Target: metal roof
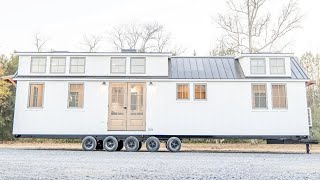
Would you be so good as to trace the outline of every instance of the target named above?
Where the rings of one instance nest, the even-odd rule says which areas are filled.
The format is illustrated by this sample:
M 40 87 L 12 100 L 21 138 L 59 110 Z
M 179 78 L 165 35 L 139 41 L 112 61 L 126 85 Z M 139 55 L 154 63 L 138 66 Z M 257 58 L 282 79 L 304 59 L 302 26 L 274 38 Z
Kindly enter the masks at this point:
M 294 79 L 309 79 L 305 72 L 299 64 L 295 58 L 291 57 L 290 60 L 291 58 L 291 78 Z
M 233 57 L 172 57 L 169 61 L 169 78 L 174 79 L 244 79 L 246 78 L 240 65 L 238 60 Z M 292 74 L 291 79 L 308 79 L 306 74 L 301 67 L 294 58 L 291 58 L 291 68 Z

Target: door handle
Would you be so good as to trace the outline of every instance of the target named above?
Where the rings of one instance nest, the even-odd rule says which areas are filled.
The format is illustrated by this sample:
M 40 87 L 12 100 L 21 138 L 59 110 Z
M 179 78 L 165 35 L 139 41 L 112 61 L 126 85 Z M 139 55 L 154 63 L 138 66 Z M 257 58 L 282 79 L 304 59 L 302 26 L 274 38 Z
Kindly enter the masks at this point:
M 128 108 L 124 106 L 123 108 L 126 109 Z

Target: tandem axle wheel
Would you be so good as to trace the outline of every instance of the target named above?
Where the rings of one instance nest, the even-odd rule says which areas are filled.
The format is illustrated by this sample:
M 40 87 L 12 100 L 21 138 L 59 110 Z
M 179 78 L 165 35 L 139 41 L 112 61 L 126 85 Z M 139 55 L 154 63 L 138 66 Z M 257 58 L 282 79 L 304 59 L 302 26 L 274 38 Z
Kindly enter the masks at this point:
M 134 136 L 130 136 L 126 138 L 125 138 L 124 142 L 122 139 L 118 139 L 114 136 L 108 136 L 102 141 L 103 140 L 98 140 L 92 136 L 86 136 L 82 141 L 82 146 L 83 150 L 88 151 L 90 151 L 102 149 L 106 151 L 112 152 L 115 151 L 120 151 L 124 147 L 127 152 L 136 152 L 140 150 L 142 146 L 142 141 L 138 139 L 138 138 Z M 153 136 L 150 136 L 145 142 L 146 148 L 148 152 L 156 152 L 159 150 L 160 146 L 160 141 L 157 137 Z M 167 140 L 166 141 L 166 147 L 168 151 L 172 152 L 176 152 L 180 151 L 181 147 L 181 140 L 177 137 L 172 137 Z

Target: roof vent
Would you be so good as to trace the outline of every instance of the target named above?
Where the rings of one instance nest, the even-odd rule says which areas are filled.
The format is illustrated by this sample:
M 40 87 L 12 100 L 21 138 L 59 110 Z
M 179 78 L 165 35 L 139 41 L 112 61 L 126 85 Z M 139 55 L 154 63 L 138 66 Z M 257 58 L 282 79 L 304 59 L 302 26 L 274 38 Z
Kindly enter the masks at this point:
M 135 49 L 121 49 L 121 52 L 124 53 L 135 53 L 138 51 Z

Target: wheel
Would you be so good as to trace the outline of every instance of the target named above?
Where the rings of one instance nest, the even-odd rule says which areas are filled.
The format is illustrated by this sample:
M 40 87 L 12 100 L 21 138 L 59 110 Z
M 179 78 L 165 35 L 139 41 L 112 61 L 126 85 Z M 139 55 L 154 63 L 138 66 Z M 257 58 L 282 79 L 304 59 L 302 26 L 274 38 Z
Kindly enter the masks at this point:
M 155 152 L 159 150 L 160 146 L 160 142 L 158 138 L 154 137 L 149 137 L 146 141 L 146 147 L 149 152 Z
M 97 142 L 95 138 L 91 136 L 89 136 L 85 137 L 82 141 L 82 148 L 86 151 L 92 151 L 96 148 L 97 144 Z
M 167 142 L 167 149 L 172 152 L 178 152 L 181 148 L 181 142 L 179 138 L 175 137 L 171 137 Z
M 109 136 L 105 138 L 103 142 L 103 146 L 105 150 L 110 152 L 115 151 L 118 147 L 118 141 L 115 137 L 111 136 Z
M 136 137 L 132 136 L 131 136 L 127 138 L 126 139 L 124 143 L 124 144 L 126 151 L 130 152 L 134 152 L 138 150 L 139 146 L 139 141 Z
M 139 140 L 139 145 L 138 152 L 140 150 L 142 146 L 142 142 L 140 141 Z
M 121 151 L 123 147 L 123 141 L 121 140 L 119 141 L 118 142 L 118 146 L 116 150 L 117 151 Z

